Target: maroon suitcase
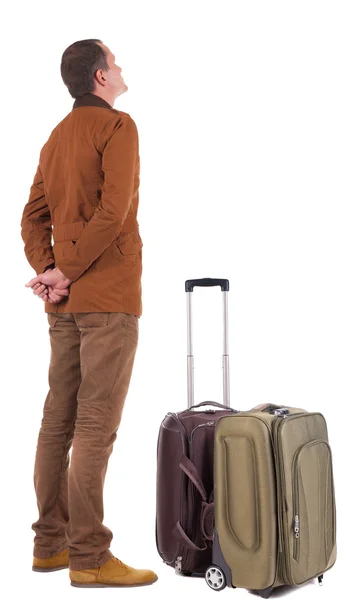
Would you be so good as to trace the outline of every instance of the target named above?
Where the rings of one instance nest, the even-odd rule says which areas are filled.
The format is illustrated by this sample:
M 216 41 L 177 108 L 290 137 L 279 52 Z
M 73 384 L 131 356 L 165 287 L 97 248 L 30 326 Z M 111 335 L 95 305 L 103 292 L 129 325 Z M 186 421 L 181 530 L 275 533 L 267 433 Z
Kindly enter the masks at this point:
M 221 417 L 237 412 L 229 406 L 229 368 L 228 345 L 228 299 L 229 283 L 227 279 L 214 279 L 207 278 L 185 281 L 185 289 L 187 297 L 187 374 L 188 408 L 180 412 L 169 412 L 165 417 L 160 427 L 157 448 L 156 513 L 156 543 L 158 552 L 165 563 L 175 568 L 176 572 L 186 575 L 198 574 L 204 575 L 212 559 L 212 548 L 214 517 L 213 484 L 214 434 L 216 421 Z M 204 402 L 194 405 L 194 396 L 191 299 L 194 286 L 207 287 L 221 285 L 223 296 L 224 329 L 223 374 L 223 393 L 224 405 L 217 402 Z M 193 410 L 209 404 L 220 409 Z

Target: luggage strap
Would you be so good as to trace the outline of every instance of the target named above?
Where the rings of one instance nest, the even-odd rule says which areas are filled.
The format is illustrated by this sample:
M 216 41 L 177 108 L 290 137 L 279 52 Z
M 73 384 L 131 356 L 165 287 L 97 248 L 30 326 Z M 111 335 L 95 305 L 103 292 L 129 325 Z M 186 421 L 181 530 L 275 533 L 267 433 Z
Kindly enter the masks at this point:
M 185 531 L 182 527 L 180 523 L 180 521 L 178 521 L 174 529 L 174 533 L 180 535 L 186 544 L 188 546 L 192 549 L 194 550 L 198 550 L 202 551 L 207 549 L 207 544 L 206 544 L 202 547 L 196 545 L 187 535 Z
M 203 501 L 206 502 L 207 498 L 206 489 L 205 491 L 204 485 L 197 469 L 193 462 L 184 454 L 179 464 L 180 468 L 183 470 L 193 483 L 198 490 L 201 495 Z
M 207 540 L 213 540 L 214 516 L 214 489 L 212 491 L 209 498 L 209 502 L 202 501 L 201 524 L 201 532 L 203 537 Z
M 179 466 L 192 482 L 200 493 L 202 499 L 200 523 L 200 528 L 203 540 L 206 543 L 201 547 L 196 545 L 187 535 L 185 531 L 182 527 L 179 520 L 174 528 L 175 533 L 179 534 L 187 545 L 194 550 L 206 550 L 208 546 L 207 544 L 207 540 L 212 540 L 213 534 L 213 526 L 214 504 L 213 499 L 214 495 L 213 489 L 208 500 L 206 491 L 203 482 L 195 465 L 185 454 L 181 460 Z M 207 525 L 211 521 L 209 533 L 207 531 Z

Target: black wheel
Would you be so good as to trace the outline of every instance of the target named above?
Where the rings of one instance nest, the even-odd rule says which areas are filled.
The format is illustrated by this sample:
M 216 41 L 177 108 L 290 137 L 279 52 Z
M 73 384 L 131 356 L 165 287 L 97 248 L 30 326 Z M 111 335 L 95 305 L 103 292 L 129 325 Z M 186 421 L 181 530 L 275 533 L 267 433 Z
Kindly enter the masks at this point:
M 206 571 L 205 575 L 205 579 L 208 586 L 215 591 L 219 591 L 223 590 L 226 586 L 226 578 L 224 573 L 219 567 L 215 565 L 211 565 Z
M 266 599 L 270 598 L 271 594 L 272 594 L 273 588 L 269 588 L 267 589 L 261 590 L 257 590 L 260 597 Z

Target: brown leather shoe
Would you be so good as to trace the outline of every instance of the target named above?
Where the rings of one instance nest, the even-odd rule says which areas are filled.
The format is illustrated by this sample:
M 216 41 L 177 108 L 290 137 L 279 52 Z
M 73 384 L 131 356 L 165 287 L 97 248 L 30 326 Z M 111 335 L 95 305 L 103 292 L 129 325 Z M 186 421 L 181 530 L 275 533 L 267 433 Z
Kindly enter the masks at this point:
M 113 557 L 99 567 L 91 569 L 79 570 L 74 570 L 70 569 L 70 578 L 72 586 L 81 587 L 129 587 L 149 585 L 157 581 L 158 577 L 152 570 L 137 570 L 123 563 L 115 557 Z
M 59 553 L 53 556 L 46 558 L 39 558 L 34 556 L 33 561 L 32 570 L 39 572 L 49 572 L 67 568 L 69 565 L 68 547 L 66 549 Z

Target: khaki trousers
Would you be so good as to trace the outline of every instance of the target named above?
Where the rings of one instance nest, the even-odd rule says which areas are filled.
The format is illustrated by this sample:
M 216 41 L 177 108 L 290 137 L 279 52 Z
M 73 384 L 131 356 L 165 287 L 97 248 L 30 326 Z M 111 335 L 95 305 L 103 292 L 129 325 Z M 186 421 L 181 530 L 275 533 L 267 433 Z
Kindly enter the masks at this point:
M 33 555 L 40 558 L 49 557 L 69 547 L 70 569 L 96 568 L 113 556 L 109 549 L 114 534 L 103 523 L 103 490 L 108 461 L 112 452 L 129 386 L 138 342 L 138 316 L 119 312 L 95 313 L 47 313 L 51 348 L 49 372 L 49 391 L 45 401 L 37 445 L 34 472 L 34 481 L 39 517 L 31 526 L 35 533 Z M 71 459 L 68 454 L 72 446 Z

